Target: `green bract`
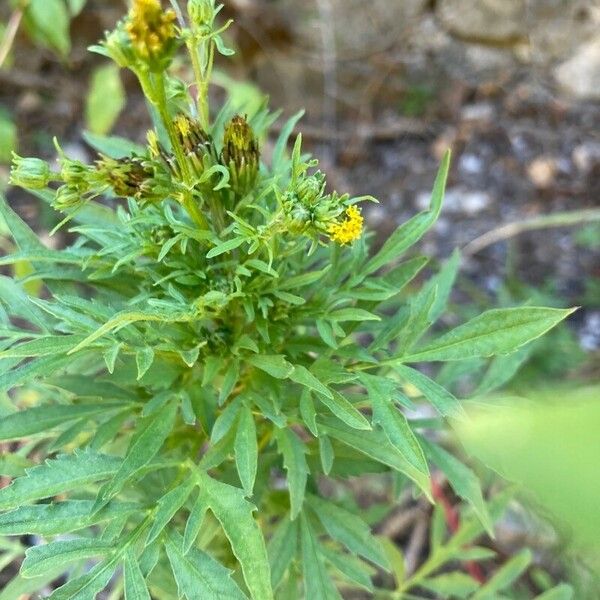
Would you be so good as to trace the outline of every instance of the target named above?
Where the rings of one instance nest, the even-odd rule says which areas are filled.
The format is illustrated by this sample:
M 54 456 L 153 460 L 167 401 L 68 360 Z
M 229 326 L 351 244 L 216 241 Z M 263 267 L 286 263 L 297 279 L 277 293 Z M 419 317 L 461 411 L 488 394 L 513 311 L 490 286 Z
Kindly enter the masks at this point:
M 400 226 L 376 253 L 371 252 L 357 205 L 362 199 L 326 192 L 324 177 L 301 151 L 300 137 L 290 158 L 285 148 L 298 116 L 288 122 L 265 163 L 258 149 L 275 117 L 265 109 L 242 118 L 226 106 L 209 122 L 207 89 L 215 52 L 228 53 L 215 26 L 216 8 L 211 0 L 190 2 L 191 25 L 174 25 L 174 15 L 161 16 L 156 0 L 137 0 L 131 13 L 99 50 L 137 73 L 156 120 L 145 149 L 121 139 L 87 138 L 99 151 L 98 161 L 87 166 L 62 156 L 58 190 L 40 189 L 36 195 L 65 213 L 75 239 L 65 250 L 48 250 L 2 199 L 0 209 L 18 247 L 0 265 L 29 261 L 34 271 L 19 281 L 0 277 L 0 386 L 14 398 L 15 408 L 6 409 L 0 424 L 0 441 L 27 440 L 23 448 L 1 460 L 2 473 L 18 477 L 0 495 L 0 533 L 48 535 L 48 543 L 28 550 L 19 575 L 7 589 L 11 600 L 66 573 L 69 580 L 50 595 L 53 600 L 91 599 L 109 584 L 127 599 L 251 599 L 340 598 L 340 589 L 372 588 L 374 568 L 400 574 L 394 549 L 378 540 L 358 514 L 322 493 L 320 483 L 369 473 L 394 474 L 431 499 L 430 463 L 439 467 L 479 521 L 467 520 L 454 546 L 436 541 L 436 558 L 413 584 L 442 590 L 446 580 L 429 577 L 485 528 L 489 531 L 499 509 L 488 510 L 474 473 L 428 438 L 422 423 L 408 420 L 402 410 L 419 392 L 442 417 L 462 418 L 461 402 L 413 366 L 415 362 L 456 360 L 512 353 L 563 320 L 571 311 L 529 307 L 490 311 L 442 335 L 426 333 L 443 312 L 460 260 L 454 255 L 431 280 L 409 295 L 402 292 L 427 263 L 423 258 L 401 259 L 439 216 L 450 157 L 444 157 L 432 194 L 431 207 Z M 50 173 L 39 160 L 17 158 L 12 181 L 35 189 L 47 185 Z M 165 71 L 176 48 L 189 49 L 196 77 L 193 99 L 184 84 Z M 44 282 L 47 292 L 36 298 L 27 294 L 32 280 Z M 145 13 L 153 18 L 150 29 L 142 27 Z M 398 580 L 400 593 L 412 585 Z

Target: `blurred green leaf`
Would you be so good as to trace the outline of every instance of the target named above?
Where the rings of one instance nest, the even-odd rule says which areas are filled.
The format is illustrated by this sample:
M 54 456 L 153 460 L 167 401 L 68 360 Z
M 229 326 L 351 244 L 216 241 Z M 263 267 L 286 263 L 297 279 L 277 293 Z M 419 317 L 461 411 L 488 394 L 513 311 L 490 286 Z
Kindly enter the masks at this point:
M 97 68 L 92 74 L 90 86 L 86 101 L 85 112 L 86 125 L 93 134 L 103 135 L 108 133 L 114 125 L 125 104 L 125 94 L 120 77 L 120 69 L 114 63 Z
M 32 38 L 39 43 L 58 52 L 62 58 L 66 58 L 71 48 L 69 32 L 69 14 L 64 0 L 30 0 L 26 7 L 24 15 L 25 23 Z

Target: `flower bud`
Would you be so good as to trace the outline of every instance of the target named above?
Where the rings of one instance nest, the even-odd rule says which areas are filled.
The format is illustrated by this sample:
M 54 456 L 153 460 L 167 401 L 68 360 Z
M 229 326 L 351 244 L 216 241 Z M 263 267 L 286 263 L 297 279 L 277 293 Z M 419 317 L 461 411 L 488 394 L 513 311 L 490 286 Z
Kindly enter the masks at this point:
M 77 160 L 73 160 L 63 156 L 61 159 L 61 169 L 60 176 L 63 182 L 73 188 L 83 192 L 87 191 L 91 186 L 92 181 L 90 176 L 94 170 L 89 166 Z
M 59 187 L 57 191 L 53 202 L 52 203 L 53 207 L 60 211 L 65 211 L 78 208 L 88 200 L 83 194 L 85 193 L 70 185 L 66 184 Z
M 99 174 L 112 188 L 115 194 L 121 197 L 132 197 L 141 200 L 147 190 L 146 184 L 153 175 L 152 169 L 145 165 L 145 160 L 137 157 L 118 159 L 112 159 L 104 156 L 97 164 L 97 170 Z
M 41 189 L 47 186 L 52 176 L 49 166 L 45 161 L 35 158 L 23 158 L 14 153 L 9 182 L 13 185 L 19 186 L 28 189 Z
M 188 15 L 193 26 L 199 29 L 210 28 L 213 22 L 215 14 L 215 9 L 214 0 L 189 0 L 187 7 Z
M 225 129 L 223 149 L 221 158 L 222 162 L 229 170 L 231 178 L 230 185 L 236 195 L 243 196 L 251 190 L 255 183 L 258 175 L 260 154 L 257 140 L 250 126 L 245 118 L 238 115 L 233 118 Z

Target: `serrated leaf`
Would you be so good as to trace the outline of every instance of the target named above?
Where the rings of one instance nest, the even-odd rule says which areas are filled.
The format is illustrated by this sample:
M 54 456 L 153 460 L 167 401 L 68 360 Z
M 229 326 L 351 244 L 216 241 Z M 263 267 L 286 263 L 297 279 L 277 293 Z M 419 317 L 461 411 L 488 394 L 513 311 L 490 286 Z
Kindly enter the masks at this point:
M 208 506 L 200 494 L 194 503 L 187 521 L 184 533 L 183 548 L 184 553 L 187 553 L 194 543 L 201 529 Z
M 283 457 L 283 465 L 287 472 L 288 489 L 290 497 L 291 515 L 292 521 L 297 517 L 301 510 L 304 499 L 307 478 L 309 471 L 306 461 L 305 452 L 306 451 L 304 443 L 289 429 L 281 429 L 276 431 L 276 435 L 279 449 Z
M 367 564 L 355 556 L 340 552 L 326 547 L 322 547 L 321 551 L 327 562 L 336 568 L 346 580 L 361 587 L 366 590 L 372 593 L 374 592 L 374 587 L 370 578 L 376 573 L 375 569 L 367 566 Z
M 50 405 L 37 407 L 17 412 L 2 418 L 0 422 L 0 440 L 4 441 L 18 439 L 49 430 L 73 420 L 103 414 L 120 407 L 120 404 L 106 403 L 105 404 L 89 405 L 85 404 L 77 405 Z
M 425 475 L 429 475 L 428 465 L 420 445 L 406 418 L 397 407 L 394 402 L 395 382 L 363 373 L 360 378 L 368 393 L 373 409 L 373 422 L 379 424 L 390 442 L 404 457 L 410 464 Z
M 370 259 L 362 270 L 361 275 L 365 277 L 400 257 L 405 251 L 418 241 L 435 222 L 440 214 L 450 163 L 451 156 L 449 150 L 443 157 L 433 188 L 430 209 L 418 214 L 397 228 L 394 232 L 386 241 L 378 253 Z
M 354 429 L 365 430 L 372 430 L 371 425 L 364 415 L 350 402 L 339 392 L 332 390 L 332 398 L 320 396 L 317 398 L 339 419 Z
M 386 570 L 390 568 L 384 552 L 378 540 L 373 536 L 369 527 L 359 516 L 344 509 L 329 501 L 321 499 L 313 495 L 307 495 L 307 502 L 314 512 L 329 535 L 335 540 L 346 546 L 351 553 L 360 555 Z
M 215 480 L 201 472 L 198 472 L 200 483 L 200 497 L 204 500 L 220 523 L 231 545 L 232 550 L 241 566 L 246 584 L 254 600 L 273 600 L 273 594 L 270 582 L 271 578 L 267 552 L 262 533 L 252 514 L 256 507 L 246 500 L 242 490 Z
M 195 485 L 195 481 L 192 477 L 188 479 L 167 493 L 158 501 L 156 511 L 151 528 L 146 541 L 147 545 L 152 543 L 169 523 L 179 509 L 183 506 Z
M 248 497 L 252 494 L 257 471 L 258 449 L 255 421 L 252 412 L 249 407 L 243 406 L 239 416 L 234 446 L 235 459 L 237 470 L 243 487 Z
M 272 588 L 276 589 L 281 582 L 298 549 L 298 520 L 290 520 L 286 515 L 278 525 L 268 545 L 269 563 L 270 561 Z
M 99 492 L 97 503 L 101 504 L 106 502 L 118 493 L 126 482 L 151 460 L 158 452 L 172 429 L 174 423 L 177 407 L 175 403 L 171 402 L 151 416 L 140 420 L 136 428 L 136 433 L 132 439 L 124 459 L 111 481 L 104 485 Z
M 193 548 L 185 555 L 182 549 L 182 538 L 172 530 L 165 545 L 167 554 L 177 585 L 180 597 L 184 597 L 188 600 L 242 600 L 246 597 L 231 578 L 232 572 L 201 550 Z
M 464 411 L 459 401 L 451 393 L 431 379 L 419 371 L 405 365 L 397 365 L 393 368 L 399 375 L 409 383 L 416 387 L 423 395 L 436 409 L 442 416 L 455 417 L 464 415 Z
M 310 524 L 306 516 L 303 513 L 300 517 L 301 543 L 303 576 L 303 580 L 306 599 L 333 600 L 341 600 L 341 597 L 327 572 L 323 555 L 320 551 L 320 546 L 317 537 Z
M 13 358 L 23 358 L 52 355 L 65 353 L 83 340 L 85 336 L 77 335 L 63 335 L 59 336 L 46 336 L 22 343 L 0 352 L 0 359 Z
M 86 500 L 69 500 L 54 504 L 38 504 L 31 506 L 22 506 L 11 511 L 0 515 L 0 535 L 20 535 L 33 534 L 46 536 L 63 534 L 92 526 L 98 523 L 128 516 L 143 509 L 140 505 L 132 503 L 110 503 L 100 512 L 92 513 L 93 502 Z
M 293 370 L 288 377 L 293 381 L 331 399 L 333 396 L 331 390 L 326 386 L 306 368 L 300 365 L 295 365 Z
M 21 573 L 26 577 L 34 577 L 55 571 L 63 565 L 66 572 L 67 568 L 65 563 L 69 563 L 106 555 L 112 551 L 111 546 L 93 539 L 79 539 L 64 541 L 60 540 L 43 545 L 35 546 L 27 550 L 24 562 L 21 567 Z
M 213 258 L 237 248 L 246 240 L 242 237 L 237 237 L 225 241 L 218 244 L 214 247 L 206 254 L 206 258 L 209 259 Z
M 128 551 L 125 555 L 123 563 L 124 579 L 124 588 L 125 600 L 151 600 L 148 589 L 138 561 L 132 551 Z
M 136 352 L 137 378 L 138 382 L 143 377 L 151 366 L 154 361 L 154 350 L 150 347 L 146 347 L 141 349 Z
M 480 588 L 481 584 L 471 577 L 463 573 L 456 571 L 457 572 L 447 573 L 421 581 L 419 585 L 443 598 L 455 598 L 462 599 L 473 598 L 472 594 Z
M 75 452 L 71 455 L 64 455 L 28 470 L 26 475 L 13 481 L 11 485 L 0 490 L 0 508 L 14 508 L 35 500 L 55 496 L 110 477 L 117 471 L 121 462 L 119 458 L 86 451 Z
M 116 565 L 114 560 L 110 560 L 105 563 L 102 562 L 93 567 L 91 571 L 75 579 L 72 579 L 54 591 L 48 598 L 48 600 L 89 600 L 93 598 L 105 588 L 113 576 Z
M 490 536 L 494 538 L 493 527 L 493 523 L 483 497 L 480 482 L 474 472 L 449 453 L 436 444 L 431 443 L 423 437 L 421 437 L 421 443 L 428 458 L 442 470 L 456 493 L 470 504 L 484 527 Z
M 375 321 L 380 321 L 381 317 L 363 309 L 355 308 L 342 308 L 344 309 L 339 309 L 332 312 L 327 315 L 327 319 L 337 322 L 352 322 Z
M 372 458 L 379 463 L 386 465 L 410 477 L 426 495 L 429 500 L 433 502 L 430 485 L 430 478 L 414 467 L 392 446 L 383 432 L 375 431 L 357 431 L 345 426 L 337 420 L 328 419 L 319 425 L 319 429 L 346 445 Z
M 291 375 L 294 368 L 285 358 L 283 355 L 254 355 L 246 358 L 247 362 L 259 369 L 278 379 L 284 379 Z
M 575 309 L 558 309 L 535 307 L 492 309 L 480 315 L 406 356 L 402 357 L 402 362 L 441 361 L 460 360 L 477 357 L 511 353 L 527 343 L 539 337 L 573 313 Z
M 497 593 L 509 587 L 512 583 L 518 579 L 531 563 L 533 559 L 532 552 L 526 548 L 519 552 L 498 569 L 490 579 L 482 586 L 478 590 L 471 598 L 471 600 L 492 600 L 497 597 Z

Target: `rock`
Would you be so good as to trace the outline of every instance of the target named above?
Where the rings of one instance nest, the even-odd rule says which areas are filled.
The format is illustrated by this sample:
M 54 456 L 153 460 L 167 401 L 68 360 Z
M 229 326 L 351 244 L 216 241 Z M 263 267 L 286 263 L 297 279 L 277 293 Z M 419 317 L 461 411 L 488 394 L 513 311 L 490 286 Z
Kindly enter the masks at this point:
M 465 105 L 462 109 L 461 116 L 463 121 L 488 122 L 492 120 L 495 114 L 494 106 L 490 103 L 484 102 L 479 103 Z
M 547 189 L 551 187 L 555 180 L 558 169 L 558 162 L 556 158 L 547 156 L 543 156 L 537 158 L 530 163 L 527 168 L 527 172 L 530 179 L 535 186 L 540 189 Z
M 450 33 L 466 40 L 495 42 L 502 43 L 517 43 L 527 36 L 528 30 L 526 18 L 526 5 L 525 0 L 479 0 L 475 2 L 471 0 L 439 0 L 438 5 L 438 16 L 442 24 Z
M 554 73 L 555 78 L 559 84 L 565 91 L 576 99 L 600 99 L 600 37 L 582 45 L 572 57 L 555 68 Z
M 461 187 L 447 189 L 445 196 L 443 206 L 444 211 L 448 213 L 463 214 L 467 216 L 475 216 L 492 204 L 492 198 L 486 191 L 480 190 L 471 190 Z M 431 192 L 422 192 L 418 194 L 415 202 L 418 209 L 423 210 L 428 209 L 431 196 Z
M 598 165 L 600 165 L 600 142 L 589 141 L 579 145 L 573 150 L 572 159 L 575 166 L 579 171 L 585 174 L 589 173 Z

